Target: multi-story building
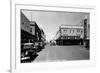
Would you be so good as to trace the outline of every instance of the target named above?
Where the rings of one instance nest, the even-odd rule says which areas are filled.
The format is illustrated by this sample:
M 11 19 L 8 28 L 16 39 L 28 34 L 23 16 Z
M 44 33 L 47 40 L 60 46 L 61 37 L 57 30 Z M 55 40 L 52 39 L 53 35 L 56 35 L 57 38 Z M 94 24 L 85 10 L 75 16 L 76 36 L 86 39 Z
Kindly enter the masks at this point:
M 32 21 L 28 20 L 28 19 L 21 11 L 21 39 L 22 41 L 27 39 L 27 40 L 40 41 L 41 41 L 41 39 L 44 35 L 44 39 L 45 38 L 43 30 L 41 29 L 40 28 L 35 21 Z
M 71 41 L 72 42 L 76 41 L 75 42 L 81 41 L 81 40 L 83 37 L 83 26 L 73 25 L 63 25 L 59 27 L 59 30 L 56 35 L 57 39 L 56 38 L 57 44 L 62 45 L 60 44 L 64 45 L 62 44 L 67 44 Z
M 21 58 L 23 58 L 27 56 L 31 58 L 34 58 L 32 57 L 38 53 L 36 52 L 42 51 L 40 50 L 44 48 L 44 43 L 43 45 L 45 37 L 44 35 L 45 35 L 43 30 L 41 29 L 40 28 L 35 21 L 32 21 L 28 20 L 28 19 L 23 13 L 22 11 L 21 14 L 21 30 L 20 28 L 21 32 Z
M 85 19 L 83 19 L 79 25 L 61 25 L 59 28 L 59 29 L 56 34 L 54 38 L 55 41 L 56 39 L 56 44 L 58 45 L 62 45 L 71 44 L 71 43 L 84 45 L 85 47 L 89 48 L 90 44 L 89 45 L 90 39 L 90 26 L 89 21 L 86 17 Z

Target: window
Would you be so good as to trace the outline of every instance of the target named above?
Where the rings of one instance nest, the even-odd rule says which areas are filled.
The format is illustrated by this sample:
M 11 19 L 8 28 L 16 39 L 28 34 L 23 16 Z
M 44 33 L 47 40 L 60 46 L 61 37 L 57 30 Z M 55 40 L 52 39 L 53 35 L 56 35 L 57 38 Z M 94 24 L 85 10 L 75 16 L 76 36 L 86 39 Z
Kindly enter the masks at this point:
M 80 32 L 80 29 L 77 29 L 77 32 Z

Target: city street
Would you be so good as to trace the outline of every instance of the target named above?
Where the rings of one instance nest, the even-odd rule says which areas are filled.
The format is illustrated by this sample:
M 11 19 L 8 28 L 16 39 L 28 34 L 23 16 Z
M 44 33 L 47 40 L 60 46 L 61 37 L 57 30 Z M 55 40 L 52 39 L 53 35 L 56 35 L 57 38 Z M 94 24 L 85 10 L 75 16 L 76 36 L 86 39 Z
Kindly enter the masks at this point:
M 74 60 L 88 60 L 89 58 L 89 50 L 85 50 L 87 49 L 82 46 L 78 45 L 75 45 L 71 46 L 73 45 L 61 46 L 56 46 L 58 45 L 54 46 L 50 46 L 50 44 L 48 44 L 44 47 L 46 48 L 41 51 L 42 52 L 37 53 L 39 54 L 35 60 L 33 61 L 35 62 L 39 62 L 52 61 L 60 61 L 67 60 L 65 61 L 69 60 L 67 61 Z
M 23 63 L 32 62 L 38 62 L 55 61 L 65 61 L 82 60 L 89 60 L 90 54 L 89 49 L 90 51 L 90 21 L 90 14 L 88 13 L 70 12 L 66 12 L 48 11 L 42 11 L 26 10 L 22 9 L 21 12 L 21 60 L 22 58 L 21 62 Z M 27 57 L 29 59 L 24 59 Z M 45 49 L 44 47 L 45 44 Z M 73 44 L 75 45 L 72 45 Z

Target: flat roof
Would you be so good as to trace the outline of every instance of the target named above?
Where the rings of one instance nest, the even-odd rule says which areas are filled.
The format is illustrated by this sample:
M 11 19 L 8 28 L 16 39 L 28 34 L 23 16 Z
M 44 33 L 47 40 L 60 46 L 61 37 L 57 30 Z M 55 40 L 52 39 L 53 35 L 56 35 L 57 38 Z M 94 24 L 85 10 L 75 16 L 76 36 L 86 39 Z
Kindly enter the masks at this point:
M 62 25 L 64 26 L 60 26 L 60 28 L 76 28 L 83 29 L 85 27 L 78 25 Z

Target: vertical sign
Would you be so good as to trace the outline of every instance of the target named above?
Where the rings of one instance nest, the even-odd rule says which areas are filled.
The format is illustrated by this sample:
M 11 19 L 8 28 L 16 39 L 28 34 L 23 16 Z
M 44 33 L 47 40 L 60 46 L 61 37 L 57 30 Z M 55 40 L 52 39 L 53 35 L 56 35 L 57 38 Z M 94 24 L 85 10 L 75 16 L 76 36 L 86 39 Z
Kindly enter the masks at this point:
M 88 38 L 87 37 L 87 19 L 84 19 L 84 39 Z

